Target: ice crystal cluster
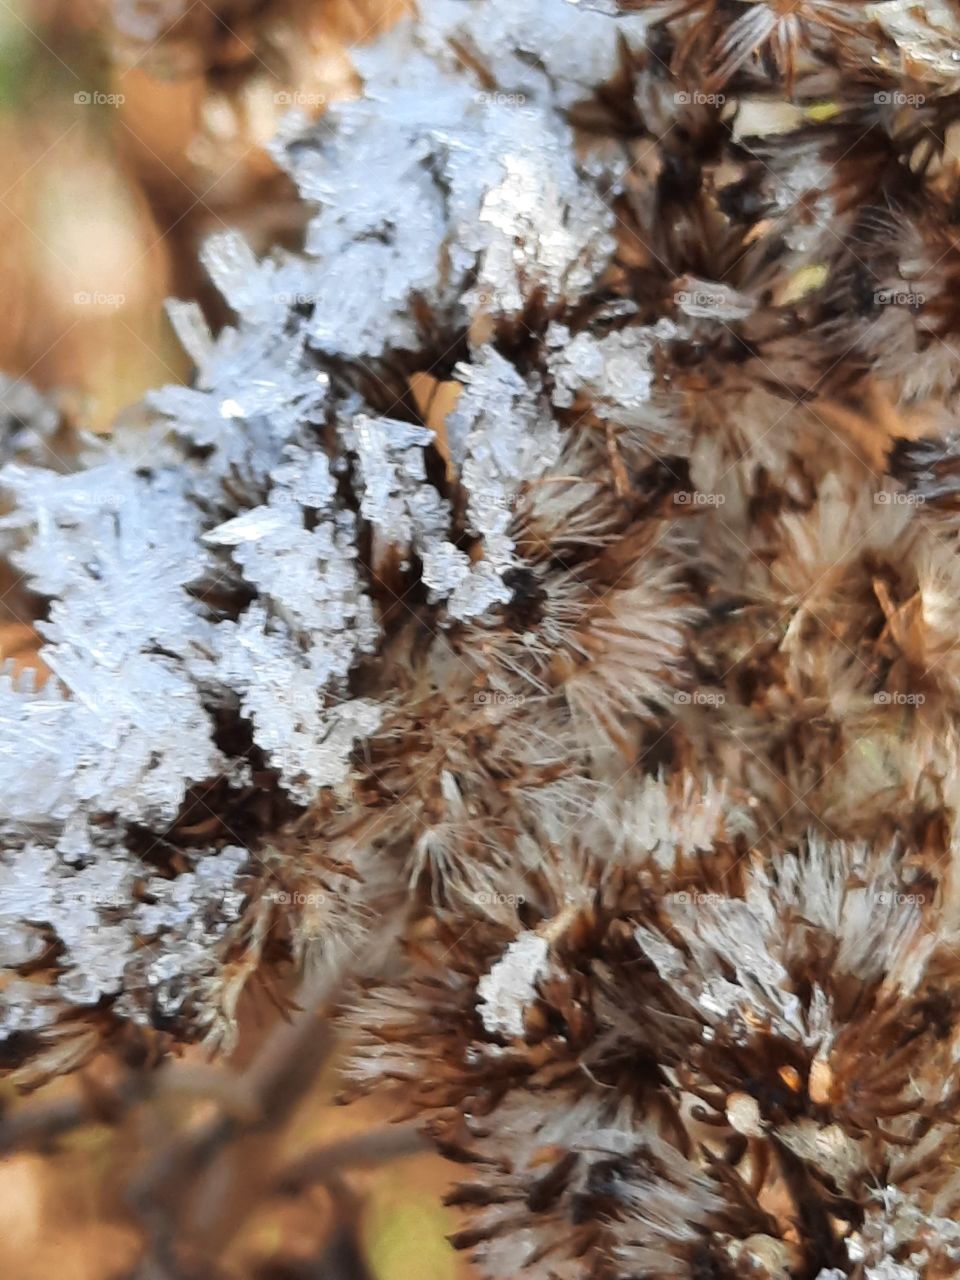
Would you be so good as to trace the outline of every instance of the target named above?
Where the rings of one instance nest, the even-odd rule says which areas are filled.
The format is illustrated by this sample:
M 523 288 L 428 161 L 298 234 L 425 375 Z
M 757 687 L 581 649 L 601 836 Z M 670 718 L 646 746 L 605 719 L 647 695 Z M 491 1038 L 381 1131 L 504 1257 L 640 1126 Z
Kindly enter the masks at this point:
M 33 594 L 43 673 L 6 672 L 0 692 L 0 1035 L 21 1081 L 74 1063 L 106 1039 L 226 1040 L 248 974 L 294 960 L 348 967 L 352 1090 L 390 1086 L 459 1168 L 452 1199 L 482 1275 L 540 1280 L 936 1280 L 960 1274 L 960 1064 L 958 521 L 960 15 L 948 4 L 430 0 L 355 58 L 362 89 L 312 123 L 291 112 L 273 146 L 311 211 L 303 249 L 257 259 L 233 231 L 211 240 L 204 261 L 236 320 L 213 335 L 196 305 L 172 302 L 169 315 L 197 370 L 191 385 L 151 393 L 140 422 L 55 467 L 36 450 L 56 422 L 22 384 L 4 384 L 2 548 Z

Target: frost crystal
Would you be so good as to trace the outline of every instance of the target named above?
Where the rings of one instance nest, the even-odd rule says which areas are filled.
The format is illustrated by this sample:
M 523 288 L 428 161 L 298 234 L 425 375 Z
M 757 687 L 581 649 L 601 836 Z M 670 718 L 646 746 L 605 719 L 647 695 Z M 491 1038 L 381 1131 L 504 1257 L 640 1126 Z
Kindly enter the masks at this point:
M 273 837 L 275 814 L 340 800 L 387 712 L 386 692 L 363 681 L 398 613 L 385 572 L 414 576 L 441 629 L 511 604 L 514 596 L 518 507 L 569 444 L 551 408 L 587 385 L 613 414 L 615 399 L 630 413 L 650 396 L 652 350 L 670 334 L 662 327 L 571 340 L 559 320 L 551 328 L 552 367 L 514 364 L 496 343 L 496 323 L 522 323 L 532 297 L 561 316 L 569 299 L 599 288 L 615 246 L 609 183 L 627 164 L 576 145 L 568 110 L 621 67 L 622 41 L 643 34 L 639 19 L 618 24 L 555 0 L 486 7 L 430 0 L 417 20 L 405 20 L 356 58 L 364 90 L 311 125 L 291 116 L 272 150 L 296 181 L 313 214 L 300 255 L 277 250 L 258 261 L 237 231 L 215 235 L 202 251 L 204 264 L 234 320 L 213 335 L 195 303 L 170 302 L 170 320 L 196 368 L 191 386 L 165 386 L 146 397 L 147 426 L 86 442 L 67 464 L 52 451 L 58 415 L 24 383 L 0 384 L 1 548 L 40 600 L 43 676 L 0 674 L 0 962 L 9 970 L 31 966 L 30 999 L 19 981 L 1 988 L 5 1031 L 51 1025 L 60 1008 L 108 1001 L 114 1012 L 136 1021 L 183 1016 L 185 1031 L 217 1021 L 217 966 L 237 940 L 244 868 Z M 395 355 L 408 353 L 462 388 L 443 432 L 412 419 Z M 120 5 L 129 29 L 141 34 L 183 6 Z M 431 352 L 426 315 L 445 345 Z
M 375 525 L 389 543 L 399 546 L 415 543 L 419 549 L 446 533 L 449 522 L 449 506 L 426 481 L 424 447 L 432 442 L 433 434 L 428 429 L 389 419 L 373 419 L 361 414 L 355 421 L 352 432 L 343 433 L 355 449 L 363 492 L 360 513 Z
M 312 308 L 309 336 L 319 350 L 351 357 L 375 356 L 388 347 L 411 350 L 420 341 L 410 301 L 418 296 L 449 322 L 465 323 L 473 310 L 515 315 L 530 290 L 543 289 L 549 301 L 590 286 L 612 253 L 614 216 L 574 156 L 571 131 L 560 111 L 617 66 L 617 29 L 594 14 L 577 14 L 562 3 L 527 2 L 494 24 L 483 9 L 449 0 L 434 0 L 416 22 L 408 20 L 356 58 L 368 91 L 359 101 L 337 105 L 311 135 L 276 148 L 279 160 L 290 168 L 305 197 L 320 204 L 306 240 L 309 257 L 299 287 Z M 495 91 L 467 69 L 453 42 L 474 47 L 501 87 Z M 544 16 L 554 29 L 543 41 Z
M 63 858 L 62 842 L 55 850 L 29 840 L 0 869 L 0 935 L 3 965 L 15 968 L 40 958 L 53 936 L 65 948 L 65 961 L 57 982 L 57 995 L 73 1004 L 90 1004 L 125 991 L 130 970 L 143 968 L 148 954 L 152 963 L 163 963 L 171 976 L 211 967 L 210 945 L 238 915 L 244 893 L 236 888 L 236 876 L 247 857 L 245 849 L 228 849 L 200 860 L 197 873 L 186 873 L 171 881 L 153 877 L 140 892 L 136 883 L 145 876 L 145 869 L 125 848 L 121 840 L 100 835 L 95 844 L 88 839 L 73 842 L 73 852 L 86 851 L 87 859 L 83 867 L 70 867 Z M 20 1006 L 0 1007 L 0 1026 L 12 1032 L 23 1026 Z M 143 1019 L 146 1013 L 128 992 L 123 1001 L 134 1016 Z M 140 944 L 146 939 L 151 944 L 145 952 Z
M 448 436 L 452 458 L 460 468 L 461 481 L 468 494 L 467 514 L 470 531 L 482 537 L 483 560 L 463 573 L 450 601 L 450 616 L 463 619 L 483 613 L 493 604 L 511 598 L 502 577 L 514 562 L 514 544 L 508 533 L 520 488 L 540 476 L 560 455 L 562 444 L 559 430 L 539 400 L 538 389 L 530 387 L 513 366 L 492 349 L 486 347 L 481 358 L 469 365 L 458 365 L 455 373 L 467 385 L 450 420 Z M 431 586 L 442 571 L 432 561 L 429 568 Z
M 38 464 L 49 464 L 51 459 L 50 442 L 59 425 L 59 415 L 55 407 L 30 384 L 20 379 L 12 379 L 0 374 L 0 460 L 6 462 L 16 458 Z
M 292 795 L 306 802 L 322 786 L 338 784 L 345 775 L 346 759 L 355 736 L 372 731 L 378 718 L 367 704 L 327 708 L 326 690 L 339 693 L 358 653 L 372 650 L 377 634 L 369 599 L 362 589 L 356 565 L 356 517 L 335 504 L 335 486 L 326 456 L 291 446 L 269 476 L 273 484 L 267 503 L 235 517 L 205 535 L 208 544 L 229 548 L 245 579 L 258 590 L 259 599 L 235 623 L 225 622 L 218 628 L 216 641 L 222 662 L 220 678 L 240 694 L 242 708 L 254 723 L 257 741 L 284 778 Z
M 165 473 L 145 480 L 121 463 L 110 463 L 68 476 L 17 465 L 3 473 L 17 506 L 7 521 L 33 536 L 13 560 L 35 591 L 53 597 L 49 621 L 38 626 L 48 642 L 42 656 L 56 678 L 42 691 L 18 690 L 8 679 L 0 689 L 0 718 L 31 727 L 29 769 L 40 790 L 19 785 L 24 765 L 18 733 L 6 734 L 0 749 L 1 814 L 27 822 L 66 820 L 77 806 L 134 820 L 170 820 L 182 803 L 188 786 L 218 772 L 223 758 L 211 740 L 211 723 L 189 671 L 200 661 L 211 626 L 184 588 L 202 573 L 206 557 L 197 542 L 197 514 L 176 477 Z
M 546 339 L 551 351 L 549 367 L 554 383 L 552 399 L 556 406 L 567 409 L 574 404 L 578 394 L 588 393 L 595 402 L 594 411 L 602 418 L 622 426 L 641 426 L 650 420 L 655 378 L 653 358 L 658 346 L 677 336 L 677 326 L 663 318 L 655 326 L 627 328 L 598 339 L 588 333 L 580 333 L 573 339 L 565 326 L 553 323 L 548 330 Z
M 512 942 L 503 956 L 493 967 L 490 972 L 479 980 L 477 987 L 479 1014 L 488 1033 L 514 1037 L 523 1035 L 525 1010 L 536 999 L 536 983 L 549 972 L 549 940 L 529 930 Z

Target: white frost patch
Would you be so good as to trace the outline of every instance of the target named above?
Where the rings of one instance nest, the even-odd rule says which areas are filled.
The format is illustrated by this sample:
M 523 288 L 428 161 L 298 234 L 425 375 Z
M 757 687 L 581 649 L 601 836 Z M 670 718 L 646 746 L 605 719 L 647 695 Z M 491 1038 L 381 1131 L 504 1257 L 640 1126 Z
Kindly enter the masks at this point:
M 478 1011 L 488 1034 L 514 1038 L 524 1035 L 524 1011 L 536 998 L 536 984 L 542 978 L 548 975 L 552 967 L 549 958 L 549 940 L 532 931 L 525 931 L 510 944 L 502 957 L 478 983 Z

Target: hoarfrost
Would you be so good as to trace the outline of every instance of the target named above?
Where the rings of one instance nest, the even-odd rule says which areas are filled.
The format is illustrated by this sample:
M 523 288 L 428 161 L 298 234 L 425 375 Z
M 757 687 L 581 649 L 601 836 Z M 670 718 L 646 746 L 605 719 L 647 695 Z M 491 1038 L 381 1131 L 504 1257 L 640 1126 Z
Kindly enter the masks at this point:
M 421 547 L 447 532 L 450 514 L 449 505 L 427 481 L 423 449 L 433 441 L 433 433 L 427 429 L 387 418 L 375 419 L 360 414 L 345 435 L 356 451 L 362 488 L 361 514 L 378 528 L 386 540 L 397 546 L 415 544 Z
M 339 785 L 347 775 L 353 740 L 373 732 L 379 722 L 380 711 L 376 704 L 356 699 L 329 706 L 322 690 L 333 669 L 349 665 L 349 649 L 335 657 L 329 646 L 319 643 L 305 652 L 286 628 L 273 629 L 263 608 L 254 604 L 234 626 L 221 628 L 221 671 L 230 686 L 239 692 L 242 708 L 254 723 L 255 737 L 295 799 L 307 804 L 321 787 Z
M 16 458 L 39 465 L 49 464 L 52 456 L 51 441 L 59 426 L 59 415 L 54 405 L 28 382 L 0 374 L 0 462 L 7 462 Z
M 599 339 L 586 332 L 571 338 L 569 330 L 559 323 L 551 324 L 546 335 L 547 346 L 552 349 L 549 368 L 553 381 L 552 401 L 557 407 L 570 408 L 580 393 L 586 393 L 593 399 L 599 417 L 621 425 L 639 425 L 649 413 L 647 406 L 653 394 L 655 376 L 653 357 L 659 345 L 677 336 L 677 328 L 670 320 L 662 319 L 653 326 L 626 328 Z
M 46 678 L 0 673 L 0 963 L 14 969 L 52 955 L 48 971 L 0 991 L 0 1028 L 48 1027 L 61 1007 L 109 999 L 115 1012 L 139 1020 L 187 1012 L 204 1026 L 216 1017 L 216 961 L 240 912 L 244 848 L 190 848 L 164 878 L 132 853 L 130 830 L 159 846 L 209 785 L 232 797 L 246 794 L 265 761 L 288 800 L 304 806 L 349 781 L 355 748 L 382 724 L 382 705 L 357 693 L 357 672 L 382 641 L 369 575 L 384 544 L 422 565 L 422 580 L 444 624 L 474 617 L 510 600 L 509 573 L 518 561 L 510 526 L 525 489 L 562 455 L 562 439 L 537 372 L 518 369 L 474 332 L 476 319 L 523 318 L 534 296 L 559 313 L 570 298 L 598 286 L 613 251 L 614 215 L 602 185 L 607 169 L 576 148 L 567 110 L 618 70 L 622 39 L 642 35 L 641 22 L 614 23 L 556 0 L 476 6 L 429 0 L 418 22 L 405 21 L 356 56 L 364 91 L 312 123 L 288 119 L 273 149 L 314 208 L 301 255 L 276 251 L 259 261 L 235 230 L 211 238 L 202 259 L 235 318 L 214 335 L 195 303 L 169 303 L 170 321 L 196 367 L 192 385 L 163 387 L 146 397 L 152 421 L 139 433 L 119 430 L 109 443 L 90 441 L 68 465 L 50 454 L 58 415 L 24 383 L 0 383 L 0 483 L 9 502 L 0 545 L 48 608 L 41 630 Z M 434 366 L 433 332 L 456 340 L 462 396 L 447 425 L 448 473 L 434 484 L 437 440 L 428 428 L 395 419 L 357 389 L 377 383 L 385 353 L 420 352 Z M 124 6 L 135 27 L 142 6 Z
M 550 945 L 548 939 L 532 931 L 522 933 L 510 944 L 501 958 L 477 983 L 478 1011 L 488 1033 L 512 1038 L 524 1035 L 524 1012 L 536 998 L 536 983 L 550 971 L 549 949 Z
M 129 965 L 142 965 L 144 940 L 154 961 L 163 958 L 167 968 L 179 973 L 211 964 L 211 945 L 238 916 L 244 893 L 236 888 L 237 875 L 248 855 L 244 849 L 231 848 L 199 858 L 197 869 L 170 880 L 148 875 L 116 833 L 87 846 L 89 861 L 80 869 L 68 865 L 50 848 L 29 840 L 0 864 L 0 952 L 4 966 L 16 967 L 37 959 L 54 939 L 64 947 L 64 961 L 55 989 L 45 991 L 52 1000 L 56 994 L 71 1004 L 87 1005 L 123 991 Z M 0 1031 L 24 1029 L 24 1011 L 8 987 L 0 1004 Z M 125 998 L 131 1011 L 139 1004 L 139 1018 L 145 1017 L 141 998 L 131 991 Z M 138 880 L 143 882 L 143 891 L 137 894 Z
M 562 4 L 537 5 L 537 24 L 545 14 L 567 33 L 552 46 L 545 68 L 534 68 L 522 54 L 537 29 L 536 56 L 545 51 L 538 26 L 527 27 L 516 13 L 494 24 L 469 6 L 437 2 L 428 6 L 419 22 L 406 21 L 356 58 L 366 87 L 360 100 L 337 104 L 304 139 L 286 138 L 276 157 L 289 168 L 306 198 L 321 206 L 307 233 L 306 291 L 312 301 L 311 341 L 320 351 L 356 358 L 379 355 L 387 347 L 413 350 L 420 342 L 411 302 L 417 296 L 451 324 L 464 324 L 475 311 L 514 315 L 521 312 L 531 291 L 541 289 L 551 303 L 590 286 L 614 250 L 614 215 L 576 158 L 571 131 L 560 110 L 586 93 L 585 66 L 566 43 L 578 29 L 591 32 L 584 49 L 600 50 L 591 60 L 612 73 L 616 65 L 617 35 L 596 15 L 577 15 Z M 453 43 L 475 43 L 503 87 L 493 92 L 469 74 Z
M 502 579 L 514 562 L 514 544 L 508 532 L 521 486 L 536 479 L 559 458 L 563 442 L 558 428 L 539 401 L 539 388 L 531 387 L 511 364 L 491 348 L 484 348 L 471 364 L 459 364 L 454 373 L 466 386 L 448 423 L 448 438 L 452 459 L 460 466 L 461 480 L 468 495 L 467 512 L 468 528 L 483 539 L 483 560 L 469 570 L 455 588 L 449 604 L 450 615 L 456 618 L 476 617 L 494 604 L 508 601 L 511 593 Z M 432 580 L 441 577 L 441 563 L 429 565 Z

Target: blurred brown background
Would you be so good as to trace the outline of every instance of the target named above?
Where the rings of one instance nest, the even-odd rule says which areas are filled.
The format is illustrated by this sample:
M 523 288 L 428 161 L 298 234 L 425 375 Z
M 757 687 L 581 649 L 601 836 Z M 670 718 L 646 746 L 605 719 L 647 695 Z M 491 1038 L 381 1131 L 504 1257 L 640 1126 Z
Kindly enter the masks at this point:
M 200 296 L 213 312 L 217 305 L 195 267 L 197 247 L 206 233 L 238 225 L 258 250 L 297 240 L 303 217 L 290 185 L 261 148 L 290 104 L 310 115 L 353 89 L 348 49 L 402 13 L 402 3 L 372 0 L 294 0 L 285 4 L 220 3 L 231 23 L 219 22 L 206 0 L 3 0 L 0 9 L 0 142 L 5 163 L 0 185 L 0 261 L 5 305 L 0 322 L 0 349 L 5 372 L 28 376 L 42 389 L 64 388 L 75 396 L 82 419 L 104 430 L 118 411 L 156 383 L 182 378 L 187 370 L 161 311 L 165 295 Z M 185 16 L 169 35 L 151 38 L 162 13 L 182 6 Z M 111 19 L 117 11 L 125 21 L 120 31 Z M 247 20 L 232 10 L 255 10 Z

